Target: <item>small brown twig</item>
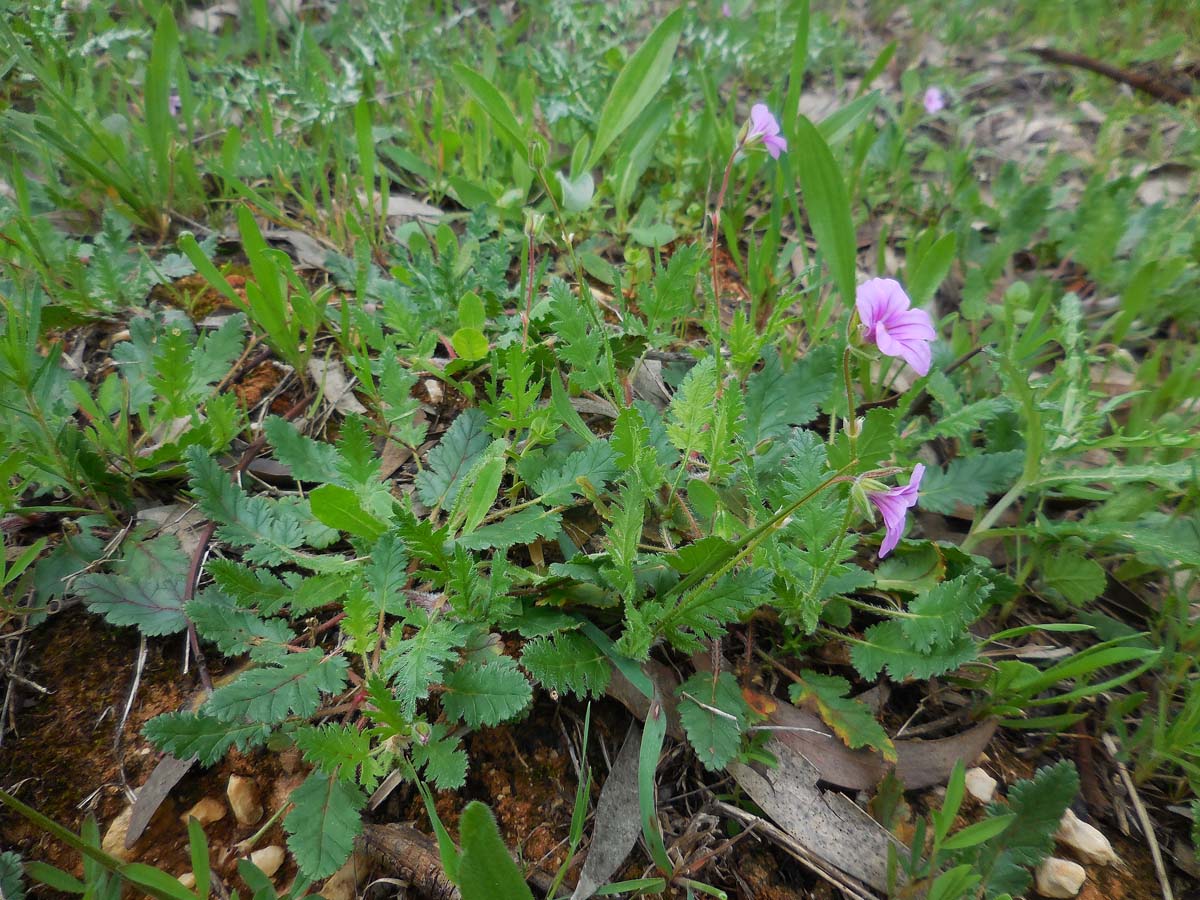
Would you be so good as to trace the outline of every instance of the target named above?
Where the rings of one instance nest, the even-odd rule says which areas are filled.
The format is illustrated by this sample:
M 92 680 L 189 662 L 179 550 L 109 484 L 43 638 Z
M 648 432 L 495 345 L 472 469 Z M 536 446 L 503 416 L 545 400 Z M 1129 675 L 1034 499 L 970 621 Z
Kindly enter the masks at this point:
M 1162 80 L 1143 73 L 1122 69 L 1109 63 L 1076 53 L 1047 47 L 1029 48 L 1029 52 L 1047 62 L 1079 68 L 1099 74 L 1149 95 L 1161 101 L 1173 104 L 1180 104 L 1189 99 L 1192 95 Z
M 1117 744 L 1111 735 L 1104 734 L 1103 743 L 1117 768 L 1118 773 L 1131 801 L 1137 818 L 1145 837 L 1162 893 L 1163 900 L 1175 900 L 1169 877 L 1164 864 L 1153 824 L 1136 788 L 1127 768 L 1119 759 Z

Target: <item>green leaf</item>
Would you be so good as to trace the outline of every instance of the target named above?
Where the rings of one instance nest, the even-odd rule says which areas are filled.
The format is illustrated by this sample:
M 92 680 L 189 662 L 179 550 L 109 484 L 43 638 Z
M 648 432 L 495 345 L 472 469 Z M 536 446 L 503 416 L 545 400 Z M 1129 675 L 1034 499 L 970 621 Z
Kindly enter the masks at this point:
M 471 729 L 483 725 L 492 726 L 515 716 L 525 708 L 532 698 L 532 688 L 526 677 L 520 672 L 515 661 L 508 656 L 498 656 L 485 663 L 466 663 L 444 679 L 445 692 L 441 698 L 444 711 L 450 719 L 462 719 Z
M 950 851 L 968 848 L 992 839 L 1009 827 L 1019 817 L 1014 813 L 991 817 L 978 822 L 974 823 L 960 830 L 943 842 L 942 849 L 946 851 Z
M 797 119 L 794 159 L 798 160 L 799 174 L 807 218 L 845 306 L 851 309 L 855 302 L 855 265 L 857 248 L 848 195 L 838 167 L 824 139 L 809 119 L 801 115 Z
M 902 681 L 910 678 L 927 679 L 955 669 L 976 657 L 978 649 L 975 641 L 970 635 L 964 634 L 947 644 L 937 646 L 927 653 L 915 649 L 898 621 L 891 620 L 874 625 L 867 629 L 862 640 L 853 642 L 851 646 L 851 660 L 855 668 L 864 679 L 873 680 L 885 667 L 893 680 Z
M 301 434 L 291 422 L 279 416 L 270 416 L 263 422 L 263 430 L 274 450 L 276 460 L 290 469 L 294 479 L 301 481 L 326 482 L 337 468 L 339 456 L 334 447 L 327 443 L 316 441 Z
M 471 550 L 497 549 L 503 551 L 513 546 L 529 544 L 540 538 L 549 538 L 557 534 L 561 526 L 561 514 L 535 506 L 520 511 L 492 524 L 486 525 L 467 535 L 460 537 L 455 541 L 456 545 Z
M 199 598 L 190 602 L 185 611 L 202 639 L 215 643 L 224 656 L 236 656 L 252 652 L 256 659 L 262 660 L 284 656 L 288 652 L 285 645 L 294 639 L 295 635 L 287 622 L 278 618 L 263 619 L 249 610 L 236 607 L 229 598 L 210 588 Z
M 941 583 L 915 599 L 910 603 L 906 616 L 897 620 L 903 633 L 913 648 L 924 653 L 953 643 L 966 633 L 967 629 L 981 614 L 984 602 L 991 590 L 991 584 L 978 571 L 971 571 L 952 580 Z
M 462 750 L 458 739 L 448 737 L 449 728 L 446 724 L 439 723 L 432 726 L 425 740 L 414 742 L 411 747 L 412 764 L 419 768 L 424 766 L 424 777 L 433 782 L 439 790 L 457 790 L 465 784 L 468 761 L 466 753 Z
M 921 306 L 930 300 L 948 273 L 955 258 L 956 250 L 956 237 L 954 232 L 947 232 L 932 245 L 919 260 L 910 273 L 907 292 L 914 306 Z
M 54 866 L 38 861 L 32 861 L 26 866 L 30 878 L 66 894 L 84 894 L 87 888 L 83 883 L 68 873 Z
M 1043 559 L 1041 569 L 1042 578 L 1046 586 L 1057 592 L 1070 603 L 1077 606 L 1084 605 L 1098 598 L 1107 586 L 1107 575 L 1103 567 L 1095 561 L 1084 556 L 1081 552 L 1068 548 L 1062 548 L 1056 553 Z
M 489 343 L 483 332 L 477 329 L 464 327 L 456 330 L 450 339 L 456 353 L 463 359 L 470 362 L 474 362 L 486 358 L 489 351 Z
M 443 507 L 453 502 L 458 490 L 461 476 L 466 473 L 490 443 L 490 438 L 487 432 L 487 417 L 481 410 L 473 408 L 460 413 L 446 432 L 437 446 L 429 452 L 426 468 L 417 475 L 415 480 L 418 496 L 425 505 L 431 507 Z
M 345 656 L 326 657 L 320 649 L 313 649 L 284 656 L 276 665 L 254 668 L 244 673 L 231 683 L 213 692 L 202 710 L 225 722 L 249 719 L 264 723 L 280 722 L 292 715 L 306 717 L 315 712 L 319 705 L 322 693 L 336 693 L 344 688 L 348 664 Z
M 873 711 L 866 704 L 848 697 L 850 683 L 840 676 L 825 675 L 806 669 L 800 671 L 801 682 L 789 686 L 789 696 L 795 705 L 810 705 L 826 724 L 830 726 L 846 745 L 853 750 L 867 745 L 880 751 L 886 761 L 895 762 L 897 758 L 895 747 L 886 732 L 876 719 Z
M 927 467 L 921 486 L 919 504 L 922 509 L 943 514 L 953 514 L 960 503 L 973 508 L 981 506 L 990 495 L 1003 493 L 1011 487 L 1021 472 L 1024 464 L 1024 451 L 1017 450 L 998 453 L 973 455 L 952 460 L 944 470 L 935 466 Z
M 671 13 L 658 25 L 641 46 L 625 64 L 613 85 L 599 115 L 595 137 L 586 168 L 594 167 L 610 144 L 630 126 L 668 79 L 672 60 L 682 32 L 684 10 L 680 8 Z
M 471 95 L 488 116 L 496 127 L 500 136 L 520 159 L 527 159 L 528 145 L 526 132 L 519 123 L 509 101 L 488 79 L 458 62 L 451 67 L 455 77 Z
M 332 874 L 348 859 L 362 824 L 359 812 L 368 799 L 353 783 L 314 772 L 290 796 L 294 807 L 284 820 L 284 827 L 288 834 L 288 844 L 302 876 L 311 881 L 322 879 Z
M 19 855 L 11 851 L 0 852 L 0 896 L 5 900 L 24 900 L 25 896 L 22 861 Z
M 596 390 L 605 383 L 606 375 L 604 363 L 604 334 L 594 327 L 585 305 L 566 282 L 560 279 L 553 279 L 549 286 L 554 333 L 556 338 L 555 354 L 561 363 L 569 367 L 569 379 L 571 384 L 582 390 Z
M 457 880 L 463 900 L 533 900 L 533 895 L 526 884 L 521 871 L 513 861 L 501 837 L 490 809 L 479 801 L 472 801 L 465 808 L 460 820 L 461 856 L 458 863 Z
M 770 350 L 765 354 L 762 368 L 747 378 L 745 406 L 745 433 L 747 442 L 752 446 L 766 439 L 782 437 L 793 427 L 805 425 L 815 418 L 822 403 L 828 400 L 835 381 L 835 368 L 832 347 L 819 346 L 785 369 L 776 350 Z
M 171 535 L 163 535 L 150 541 L 132 543 L 119 563 L 113 564 L 114 574 L 88 574 L 76 580 L 74 590 L 83 597 L 90 611 L 102 614 L 112 625 L 135 626 L 147 636 L 160 636 L 180 632 L 188 626 L 181 606 L 191 559 L 180 550 L 178 539 Z
M 336 484 L 326 483 L 310 492 L 309 497 L 310 506 L 315 517 L 324 524 L 337 530 L 372 541 L 377 539 L 387 531 L 388 525 L 364 509 L 358 496 L 354 491 Z
M 505 439 L 494 440 L 463 477 L 467 489 L 459 492 L 447 521 L 453 532 L 461 524 L 462 534 L 469 534 L 477 528 L 491 509 L 496 500 L 507 463 L 505 455 L 509 445 Z
M 327 723 L 320 726 L 303 726 L 295 732 L 296 746 L 303 752 L 305 759 L 326 774 L 345 780 L 353 780 L 359 765 L 364 767 L 364 783 L 370 782 L 366 769 L 373 764 L 370 753 L 372 737 L 369 731 L 362 730 L 356 725 L 342 725 Z
M 585 483 L 597 492 L 601 491 L 606 483 L 616 478 L 618 473 L 612 448 L 606 441 L 594 441 L 584 448 L 569 455 L 560 466 L 546 469 L 534 479 L 531 486 L 538 493 L 540 501 L 551 506 L 568 504 L 573 496 L 585 494 L 581 482 Z
M 672 399 L 668 413 L 667 433 L 673 445 L 681 451 L 685 459 L 694 451 L 700 448 L 706 431 L 712 426 L 715 414 L 714 401 L 717 388 L 717 376 L 715 361 L 712 357 L 705 357 L 688 372 Z
M 680 719 L 689 741 L 695 750 L 699 759 L 708 770 L 717 771 L 723 768 L 736 757 L 740 748 L 741 738 L 750 717 L 750 710 L 733 675 L 723 671 L 718 677 L 708 673 L 696 673 L 675 691 L 682 698 L 678 707 Z
M 271 732 L 270 726 L 257 722 L 223 722 L 209 715 L 182 711 L 163 714 L 150 719 L 143 728 L 144 735 L 155 747 L 182 760 L 196 756 L 201 765 L 210 766 L 222 759 L 230 748 L 235 747 L 242 751 L 265 743 Z
M 394 628 L 381 659 L 383 669 L 394 684 L 396 697 L 406 718 L 411 719 L 415 714 L 417 702 L 428 696 L 430 686 L 440 681 L 446 664 L 458 657 L 457 648 L 469 633 L 467 627 L 445 616 L 426 618 L 424 613 L 414 613 L 411 621 L 418 625 L 416 632 L 408 639 L 401 639 L 403 632 L 400 627 Z
M 521 664 L 537 682 L 547 689 L 558 693 L 571 692 L 583 700 L 590 696 L 603 697 L 611 675 L 611 668 L 605 654 L 585 637 L 575 632 L 567 632 L 548 637 L 537 638 L 526 643 L 522 652 Z

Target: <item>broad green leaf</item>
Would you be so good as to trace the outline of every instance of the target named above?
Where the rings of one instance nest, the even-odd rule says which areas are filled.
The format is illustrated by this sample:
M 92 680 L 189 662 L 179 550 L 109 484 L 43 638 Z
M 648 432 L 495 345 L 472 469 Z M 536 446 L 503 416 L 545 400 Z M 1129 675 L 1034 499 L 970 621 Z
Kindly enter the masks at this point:
M 689 741 L 703 765 L 709 770 L 718 771 L 735 758 L 740 748 L 741 738 L 750 716 L 750 710 L 733 675 L 727 671 L 715 676 L 710 673 L 696 673 L 679 687 L 676 692 L 681 698 L 678 708 L 680 719 Z
M 583 699 L 589 696 L 603 697 L 611 675 L 611 667 L 605 654 L 584 636 L 574 632 L 567 632 L 548 637 L 540 637 L 526 643 L 522 651 L 521 664 L 537 682 L 547 689 L 559 693 L 570 692 Z
M 513 860 L 504 844 L 490 809 L 479 801 L 471 801 L 464 810 L 460 822 L 460 834 L 462 850 L 458 865 L 457 880 L 463 900 L 533 900 L 533 896 L 526 883 L 522 873 Z
M 143 728 L 144 736 L 159 749 L 185 761 L 195 755 L 201 764 L 209 767 L 223 758 L 228 750 L 235 746 L 242 751 L 265 743 L 270 734 L 270 726 L 256 722 L 223 722 L 211 716 L 183 711 L 163 714 L 150 719 Z
M 613 85 L 599 115 L 595 138 L 586 168 L 594 167 L 610 144 L 634 122 L 667 80 L 672 60 L 682 32 L 684 21 L 684 11 L 681 7 L 668 15 L 654 30 L 625 64 Z
M 452 719 L 462 719 L 469 727 L 492 726 L 513 717 L 523 710 L 532 698 L 532 688 L 526 677 L 520 672 L 515 661 L 506 656 L 499 656 L 483 664 L 475 663 L 464 664 L 444 679 L 446 689 L 441 698 L 444 711 Z
M 967 848 L 990 840 L 1008 828 L 1018 816 L 1014 813 L 991 817 L 965 827 L 948 838 L 942 845 L 942 850 L 949 851 Z
M 806 213 L 819 247 L 844 304 L 850 309 L 855 303 L 856 242 L 848 195 L 841 174 L 828 146 L 815 126 L 805 116 L 799 116 L 796 125 L 796 145 L 793 157 L 797 162 Z
M 472 550 L 496 549 L 502 551 L 514 546 L 532 543 L 539 538 L 549 538 L 557 534 L 561 526 L 562 514 L 534 506 L 517 512 L 491 524 L 482 526 L 469 535 L 464 535 L 456 539 L 456 545 Z
M 854 749 L 866 746 L 879 750 L 886 761 L 895 762 L 897 758 L 894 745 L 868 705 L 848 697 L 850 683 L 840 676 L 825 675 L 805 669 L 799 673 L 802 680 L 789 686 L 789 696 L 795 705 L 809 704 L 825 723 L 830 726 L 849 748 Z
M 491 442 L 486 429 L 488 419 L 483 412 L 473 408 L 461 412 L 443 436 L 438 445 L 429 452 L 426 468 L 418 474 L 415 480 L 418 495 L 423 503 L 428 507 L 445 506 L 453 502 L 458 490 L 461 476 L 469 470 L 477 458 Z
M 455 63 L 452 67 L 453 74 L 489 117 L 501 136 L 515 154 L 522 159 L 526 159 L 528 152 L 527 134 L 518 121 L 509 101 L 490 81 L 483 76 L 461 64 Z
M 930 247 L 910 272 L 907 292 L 914 306 L 922 306 L 932 298 L 938 287 L 947 275 L 954 260 L 956 252 L 956 237 L 954 232 L 947 232 Z
M 451 342 L 456 352 L 462 359 L 473 362 L 486 358 L 489 350 L 489 345 L 486 337 L 483 332 L 475 328 L 463 327 L 455 331 L 451 338 Z
M 372 541 L 377 539 L 388 530 L 386 524 L 364 509 L 358 496 L 354 491 L 336 484 L 326 483 L 310 492 L 309 497 L 310 506 L 315 517 L 327 526 L 346 533 Z
M 348 660 L 342 655 L 326 657 L 320 649 L 314 649 L 283 656 L 276 665 L 254 668 L 241 674 L 235 681 L 214 691 L 202 710 L 225 722 L 237 721 L 247 718 L 264 723 L 280 722 L 292 715 L 306 717 L 317 711 L 322 693 L 334 693 L 344 688 Z
M 1041 576 L 1047 586 L 1063 596 L 1069 603 L 1078 606 L 1088 603 L 1100 596 L 1107 585 L 1107 575 L 1103 567 L 1095 561 L 1070 548 L 1064 548 L 1042 560 Z
M 314 772 L 290 796 L 294 807 L 284 820 L 284 827 L 289 836 L 287 842 L 302 875 L 312 882 L 332 875 L 349 857 L 355 840 L 362 827 L 360 812 L 367 799 L 360 789 L 351 782 Z
M 149 637 L 177 633 L 188 626 L 181 606 L 191 559 L 180 550 L 177 538 L 171 535 L 163 535 L 150 541 L 132 543 L 120 561 L 112 566 L 115 574 L 88 574 L 76 580 L 74 588 L 92 612 L 100 613 L 112 624 L 120 626 L 135 626 Z

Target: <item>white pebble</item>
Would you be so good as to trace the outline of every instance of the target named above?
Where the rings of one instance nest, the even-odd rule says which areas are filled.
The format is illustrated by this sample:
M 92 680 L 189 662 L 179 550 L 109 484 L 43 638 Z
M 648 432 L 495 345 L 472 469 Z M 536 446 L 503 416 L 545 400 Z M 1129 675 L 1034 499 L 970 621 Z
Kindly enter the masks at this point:
M 1047 898 L 1074 898 L 1080 891 L 1086 878 L 1086 873 L 1083 867 L 1075 862 L 1054 857 L 1048 857 L 1038 867 L 1035 874 L 1035 886 L 1038 894 Z
M 1118 858 L 1108 838 L 1092 825 L 1080 820 L 1069 808 L 1064 814 L 1055 835 L 1056 839 L 1075 853 L 1086 862 L 1098 865 L 1108 865 L 1116 862 Z
M 965 788 L 971 795 L 982 803 L 989 803 L 994 799 L 998 785 L 998 781 L 981 768 L 975 767 L 965 772 Z

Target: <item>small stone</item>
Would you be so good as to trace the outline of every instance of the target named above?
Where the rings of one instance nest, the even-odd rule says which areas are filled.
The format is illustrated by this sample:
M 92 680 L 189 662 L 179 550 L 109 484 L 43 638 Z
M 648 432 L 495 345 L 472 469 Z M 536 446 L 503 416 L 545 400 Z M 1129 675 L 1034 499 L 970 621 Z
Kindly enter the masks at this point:
M 177 880 L 186 889 L 191 890 L 195 888 L 196 884 L 196 878 L 193 872 L 187 871 L 178 876 Z
M 258 823 L 263 815 L 263 809 L 258 788 L 252 779 L 234 774 L 229 780 L 227 788 L 227 796 L 237 822 L 241 825 L 253 825 Z
M 1075 852 L 1083 861 L 1098 865 L 1109 865 L 1116 862 L 1118 858 L 1108 838 L 1091 824 L 1081 821 L 1072 810 L 1067 809 L 1054 836 L 1058 841 Z
M 269 878 L 275 875 L 283 863 L 285 856 L 284 848 L 277 845 L 272 845 L 252 852 L 249 857 L 250 862 L 258 868 Z
M 215 798 L 208 797 L 200 800 L 189 810 L 181 816 L 181 821 L 187 824 L 190 818 L 195 818 L 203 826 L 219 821 L 226 815 L 226 806 Z
M 101 849 L 105 852 L 125 862 L 129 861 L 132 856 L 132 849 L 127 849 L 125 845 L 133 810 L 133 806 L 128 806 L 111 822 L 102 840 Z
M 998 781 L 981 768 L 975 767 L 965 772 L 965 787 L 968 793 L 982 803 L 989 803 L 994 799 L 998 785 Z
M 356 900 L 358 886 L 365 878 L 369 871 L 369 861 L 363 854 L 355 853 L 340 869 L 327 879 L 319 894 L 327 900 Z
M 1083 867 L 1075 862 L 1054 857 L 1048 857 L 1038 867 L 1035 874 L 1035 886 L 1038 894 L 1047 898 L 1074 898 L 1080 891 L 1086 878 L 1086 873 Z

